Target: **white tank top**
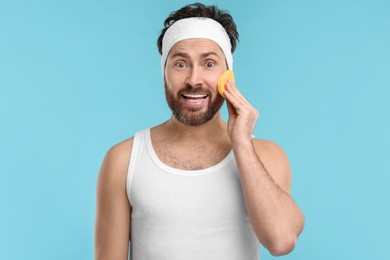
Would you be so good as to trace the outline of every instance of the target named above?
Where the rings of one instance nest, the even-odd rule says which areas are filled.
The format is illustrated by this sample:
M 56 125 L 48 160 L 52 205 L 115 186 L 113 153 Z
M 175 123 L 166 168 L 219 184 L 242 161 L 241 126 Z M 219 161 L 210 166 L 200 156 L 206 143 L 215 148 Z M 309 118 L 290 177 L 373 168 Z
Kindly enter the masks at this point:
M 209 260 L 259 260 L 259 242 L 250 224 L 246 209 L 234 156 L 232 150 L 220 163 L 205 169 L 192 171 L 176 169 L 169 166 L 160 161 L 153 148 L 149 128 L 135 134 L 127 176 L 126 190 L 128 198 L 132 206 L 131 223 L 131 237 L 130 250 L 131 260 Z

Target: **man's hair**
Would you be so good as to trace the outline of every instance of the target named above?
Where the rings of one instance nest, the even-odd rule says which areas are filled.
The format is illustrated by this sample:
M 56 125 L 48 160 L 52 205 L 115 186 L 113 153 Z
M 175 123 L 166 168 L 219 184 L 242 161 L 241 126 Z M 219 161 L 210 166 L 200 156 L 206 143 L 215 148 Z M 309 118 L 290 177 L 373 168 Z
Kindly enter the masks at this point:
M 207 6 L 203 4 L 199 3 L 195 3 L 187 5 L 176 11 L 172 12 L 164 22 L 164 27 L 161 32 L 160 36 L 158 38 L 157 43 L 158 49 L 160 54 L 162 54 L 162 41 L 165 33 L 170 26 L 175 22 L 181 19 L 195 17 L 204 17 L 213 19 L 218 22 L 223 26 L 227 33 L 230 39 L 231 47 L 232 54 L 236 48 L 236 44 L 239 39 L 239 35 L 236 25 L 233 20 L 232 16 L 226 11 L 220 9 L 214 5 Z

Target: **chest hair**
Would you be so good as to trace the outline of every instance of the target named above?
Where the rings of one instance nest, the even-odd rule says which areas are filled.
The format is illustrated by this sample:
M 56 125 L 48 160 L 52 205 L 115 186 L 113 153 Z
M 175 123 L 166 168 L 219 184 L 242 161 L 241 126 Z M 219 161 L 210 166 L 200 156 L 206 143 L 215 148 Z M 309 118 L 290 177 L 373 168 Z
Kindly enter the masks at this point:
M 223 160 L 226 157 L 230 150 L 230 146 L 226 144 L 218 145 L 214 144 L 210 145 L 178 145 L 171 143 L 164 143 L 166 144 L 161 144 L 154 147 L 157 155 L 161 161 L 167 165 L 177 169 L 188 170 L 199 170 L 207 168 L 217 164 Z

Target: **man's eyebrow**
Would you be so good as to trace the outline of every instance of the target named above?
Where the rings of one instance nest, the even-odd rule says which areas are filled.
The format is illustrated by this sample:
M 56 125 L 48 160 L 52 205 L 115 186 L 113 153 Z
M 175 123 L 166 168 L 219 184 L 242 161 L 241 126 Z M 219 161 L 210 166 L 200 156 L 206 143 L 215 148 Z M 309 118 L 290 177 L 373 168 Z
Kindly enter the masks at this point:
M 171 58 L 180 57 L 186 58 L 190 58 L 190 55 L 186 53 L 182 52 L 177 52 L 172 54 Z M 219 58 L 221 57 L 215 52 L 213 51 L 210 52 L 202 53 L 199 55 L 203 58 L 207 58 L 206 57 L 214 55 L 215 56 Z
M 190 56 L 186 53 L 180 52 L 176 52 L 178 53 L 172 53 L 174 54 L 170 57 L 173 58 L 178 57 L 189 58 Z
M 203 58 L 205 58 L 209 56 L 214 55 L 218 57 L 219 59 L 220 57 L 216 52 L 210 51 L 212 52 L 202 53 L 201 56 Z

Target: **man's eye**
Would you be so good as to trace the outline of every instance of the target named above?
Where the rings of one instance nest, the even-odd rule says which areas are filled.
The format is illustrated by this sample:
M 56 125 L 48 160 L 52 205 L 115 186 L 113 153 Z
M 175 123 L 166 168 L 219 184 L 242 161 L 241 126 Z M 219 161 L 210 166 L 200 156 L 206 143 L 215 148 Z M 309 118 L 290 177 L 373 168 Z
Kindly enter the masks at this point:
M 215 65 L 215 63 L 211 61 L 207 61 L 209 62 L 206 62 L 206 67 L 209 68 L 213 68 Z
M 180 69 L 185 68 L 185 63 L 183 62 L 176 62 L 175 65 L 175 67 Z

